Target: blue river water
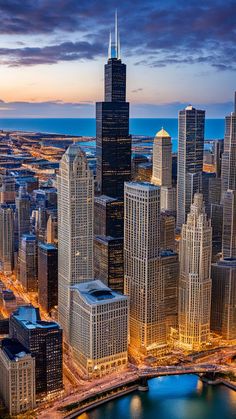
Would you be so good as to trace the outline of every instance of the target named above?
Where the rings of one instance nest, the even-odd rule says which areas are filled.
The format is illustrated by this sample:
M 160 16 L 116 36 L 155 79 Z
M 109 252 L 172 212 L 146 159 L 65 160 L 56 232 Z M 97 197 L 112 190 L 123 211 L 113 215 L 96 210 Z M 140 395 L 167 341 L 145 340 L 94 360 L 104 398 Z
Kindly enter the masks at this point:
M 149 391 L 144 393 L 137 391 L 115 400 L 109 402 L 78 417 L 80 419 L 236 419 L 236 392 L 222 385 L 212 386 L 205 384 L 195 375 L 181 375 L 175 376 L 161 377 L 149 380 Z
M 17 119 L 0 119 L 0 130 L 16 130 L 49 133 L 73 135 L 90 136 L 95 136 L 96 132 L 96 123 L 95 119 L 85 118 L 72 119 L 66 118 L 53 118 Z M 154 137 L 157 131 L 158 131 L 163 127 L 168 131 L 172 138 L 173 146 L 173 151 L 177 151 L 178 123 L 178 119 L 170 118 L 161 118 L 157 119 L 151 118 L 130 118 L 130 133 L 133 135 L 141 135 Z M 206 119 L 205 139 L 209 139 L 224 138 L 224 119 Z

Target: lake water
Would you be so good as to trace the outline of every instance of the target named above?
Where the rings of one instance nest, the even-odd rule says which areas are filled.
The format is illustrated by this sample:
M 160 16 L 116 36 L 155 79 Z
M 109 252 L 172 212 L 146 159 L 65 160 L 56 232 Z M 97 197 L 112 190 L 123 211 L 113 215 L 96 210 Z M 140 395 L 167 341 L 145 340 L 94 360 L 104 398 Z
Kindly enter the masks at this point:
M 91 136 L 96 136 L 96 123 L 95 119 L 83 118 L 74 119 L 64 118 L 59 119 L 54 118 L 18 119 L 0 119 L 0 129 L 7 130 L 15 130 L 51 133 L 72 135 Z M 157 119 L 151 118 L 130 118 L 130 133 L 133 135 L 141 135 L 154 137 L 157 131 L 158 131 L 163 127 L 168 131 L 172 138 L 173 144 L 173 151 L 177 151 L 178 123 L 178 119 L 168 118 L 161 118 Z M 206 119 L 205 139 L 209 139 L 224 138 L 224 119 Z
M 99 407 L 79 416 L 78 419 L 236 419 L 236 392 L 222 385 L 214 386 L 203 384 L 196 375 L 181 375 L 175 376 L 161 377 L 149 380 L 149 391 L 144 393 L 137 391 L 128 395 L 107 403 Z

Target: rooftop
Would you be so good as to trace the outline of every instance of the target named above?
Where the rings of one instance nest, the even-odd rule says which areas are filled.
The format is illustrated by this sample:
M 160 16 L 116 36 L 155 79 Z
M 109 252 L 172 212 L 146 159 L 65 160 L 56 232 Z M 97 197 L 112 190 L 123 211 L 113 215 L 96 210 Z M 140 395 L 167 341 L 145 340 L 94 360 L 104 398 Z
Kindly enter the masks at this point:
M 19 341 L 15 339 L 6 338 L 1 341 L 1 347 L 10 360 L 19 361 L 17 360 L 25 357 L 25 356 L 30 354 L 30 350 L 29 352 Z
M 158 133 L 157 131 L 156 137 L 166 138 L 170 138 L 170 136 L 168 132 L 162 127 L 162 128 Z
M 112 290 L 104 284 L 99 280 L 93 280 L 88 282 L 77 284 L 71 287 L 71 289 L 80 293 L 81 297 L 85 300 L 87 304 L 92 305 L 102 304 L 110 302 L 112 300 L 113 302 L 118 301 L 125 300 L 128 298 L 127 297 Z
M 31 329 L 59 329 L 60 326 L 55 322 L 50 322 L 42 321 L 40 316 L 39 309 L 40 308 L 36 308 L 31 305 L 27 305 L 25 306 L 20 306 L 12 315 L 17 321 L 21 323 L 24 328 Z
M 145 181 L 136 182 L 132 181 L 130 182 L 125 182 L 125 185 L 132 188 L 137 189 L 152 190 L 156 190 L 160 189 L 159 187 L 148 182 L 143 182 Z

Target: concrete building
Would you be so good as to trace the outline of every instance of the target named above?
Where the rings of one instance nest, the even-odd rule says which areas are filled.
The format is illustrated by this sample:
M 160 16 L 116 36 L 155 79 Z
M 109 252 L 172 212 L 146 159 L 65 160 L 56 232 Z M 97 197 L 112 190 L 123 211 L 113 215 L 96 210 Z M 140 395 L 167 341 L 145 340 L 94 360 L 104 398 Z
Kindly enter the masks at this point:
M 124 228 L 125 291 L 130 298 L 130 349 L 134 356 L 138 356 L 157 355 L 165 351 L 166 339 L 165 314 L 164 305 L 164 288 L 163 279 L 160 273 L 160 259 L 159 255 L 160 247 L 160 187 L 151 184 L 139 182 L 125 183 L 125 205 Z
M 85 154 L 77 144 L 73 144 L 69 146 L 60 163 L 59 175 L 57 179 L 58 189 L 58 305 L 59 321 L 64 331 L 66 337 L 70 342 L 70 286 L 79 283 L 87 281 L 93 277 L 93 231 L 94 209 L 94 181 L 93 174 L 89 168 Z
M 30 292 L 38 292 L 38 264 L 37 239 L 35 235 L 31 234 L 24 234 L 21 239 L 18 262 L 19 264 L 19 279 L 25 291 Z
M 9 175 L 5 172 L 5 174 L 3 170 L 3 173 L 0 173 L 0 204 L 11 204 L 15 202 L 15 198 L 16 194 L 15 189 L 15 181 L 14 177 Z
M 0 238 L 0 269 L 4 274 L 8 275 L 12 274 L 14 266 L 14 212 L 12 208 L 6 204 L 2 204 L 0 207 L 0 233 L 1 231 Z
M 167 212 L 164 212 L 160 214 L 160 250 L 163 251 L 168 249 L 174 251 L 176 247 L 175 242 L 175 220 L 174 216 Z
M 202 184 L 203 157 L 204 143 L 205 110 L 198 110 L 191 106 L 187 106 L 185 109 L 179 112 L 178 156 L 178 167 L 177 190 L 177 226 L 180 230 L 182 225 L 186 222 L 186 217 L 190 210 L 190 206 L 193 201 L 194 194 L 197 192 L 201 192 Z
M 102 376 L 126 366 L 128 358 L 127 352 L 128 346 L 128 298 L 111 290 L 100 281 L 96 280 L 75 285 L 71 288 L 72 292 L 71 301 L 71 314 L 72 320 L 71 325 L 72 331 L 71 335 L 75 358 L 84 374 L 89 377 L 93 377 Z
M 153 146 L 153 159 L 152 174 L 151 183 L 161 187 L 160 204 L 161 211 L 170 211 L 175 214 L 176 210 L 176 188 L 172 186 L 172 149 L 171 138 L 169 134 L 162 128 L 156 135 L 154 139 Z
M 191 350 L 199 350 L 209 342 L 210 324 L 211 288 L 211 265 L 212 233 L 211 224 L 207 218 L 204 207 L 202 194 L 195 194 L 193 203 L 191 206 L 191 210 L 187 218 L 187 223 L 182 225 L 182 232 L 180 244 L 180 268 L 179 291 L 179 343 L 183 348 Z
M 18 196 L 17 196 L 15 200 L 16 207 L 16 211 L 17 233 L 17 244 L 19 245 L 21 238 L 23 234 L 29 234 L 30 232 L 30 222 L 31 210 L 30 197 L 29 195 L 23 187 L 20 187 Z
M 17 340 L 5 338 L 1 341 L 0 354 L 0 395 L 4 402 L 4 403 L 8 410 L 10 415 L 17 415 L 32 409 L 36 406 L 35 395 L 35 359 L 27 349 Z
M 214 264 L 212 264 L 212 290 L 211 313 L 211 330 L 221 335 L 224 339 L 231 340 L 236 339 L 236 258 L 226 258 L 221 260 Z
M 39 309 L 30 305 L 28 306 L 21 306 L 11 315 L 9 325 L 9 335 L 10 337 L 18 340 L 31 354 L 35 359 L 35 368 L 36 390 L 37 400 L 47 396 L 51 395 L 63 389 L 63 376 L 62 372 L 63 368 L 62 351 L 62 330 L 58 324 L 53 322 L 42 321 L 39 313 Z

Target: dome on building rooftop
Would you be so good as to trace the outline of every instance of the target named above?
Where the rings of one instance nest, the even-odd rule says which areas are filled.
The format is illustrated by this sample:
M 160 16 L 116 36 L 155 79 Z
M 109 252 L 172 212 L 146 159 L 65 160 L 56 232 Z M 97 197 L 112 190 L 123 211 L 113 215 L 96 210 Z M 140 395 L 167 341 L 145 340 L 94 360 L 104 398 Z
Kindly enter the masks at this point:
M 157 131 L 156 137 L 163 137 L 161 138 L 166 137 L 170 138 L 170 137 L 169 133 L 165 130 L 164 130 L 163 126 L 162 128 L 158 133 Z

